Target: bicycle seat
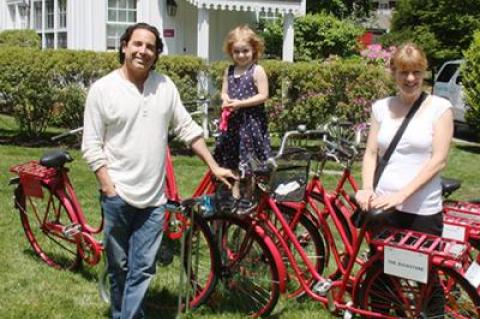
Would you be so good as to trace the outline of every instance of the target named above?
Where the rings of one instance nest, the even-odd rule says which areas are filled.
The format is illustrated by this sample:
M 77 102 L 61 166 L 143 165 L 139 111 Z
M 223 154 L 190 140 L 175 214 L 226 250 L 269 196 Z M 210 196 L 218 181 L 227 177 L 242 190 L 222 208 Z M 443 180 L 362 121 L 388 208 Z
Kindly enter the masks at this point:
M 441 177 L 442 191 L 442 195 L 444 196 L 448 196 L 455 191 L 461 187 L 461 181 L 455 179 L 443 177 Z
M 351 216 L 351 222 L 356 228 L 360 228 L 365 224 L 367 229 L 372 229 L 377 226 L 381 226 L 384 222 L 383 222 L 385 215 L 395 211 L 394 209 L 385 210 L 381 209 L 374 209 L 364 212 L 359 209 Z
M 54 150 L 44 154 L 40 160 L 40 163 L 42 166 L 56 168 L 62 167 L 65 163 L 74 161 L 73 160 L 73 159 L 69 153 L 67 151 L 63 150 Z

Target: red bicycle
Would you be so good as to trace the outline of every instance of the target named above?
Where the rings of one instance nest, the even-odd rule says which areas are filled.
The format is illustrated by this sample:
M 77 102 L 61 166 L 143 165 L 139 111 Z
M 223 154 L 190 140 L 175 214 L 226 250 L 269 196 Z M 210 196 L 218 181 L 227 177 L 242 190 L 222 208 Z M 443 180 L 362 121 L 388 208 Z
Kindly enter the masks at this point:
M 279 153 L 272 162 L 274 168 L 271 172 L 255 171 L 259 194 L 258 206 L 254 215 L 239 218 L 231 215 L 217 215 L 208 219 L 222 225 L 220 248 L 239 265 L 242 257 L 249 261 L 242 264 L 256 264 L 255 266 L 234 268 L 243 289 L 232 289 L 231 293 L 238 293 L 239 300 L 247 300 L 245 307 L 250 307 L 249 315 L 264 316 L 270 313 L 275 305 L 272 287 L 279 286 L 284 293 L 289 285 L 278 276 L 279 282 L 266 282 L 271 278 L 277 278 L 276 273 L 266 273 L 278 267 L 278 262 L 288 260 L 287 281 L 295 284 L 290 296 L 306 295 L 324 304 L 334 313 L 349 316 L 355 313 L 368 318 L 431 318 L 429 296 L 438 281 L 445 292 L 454 293 L 455 298 L 446 300 L 444 315 L 456 318 L 470 318 L 480 316 L 480 298 L 475 289 L 458 270 L 470 261 L 467 255 L 469 245 L 452 239 L 442 238 L 406 230 L 386 229 L 384 233 L 367 241 L 374 249 L 371 253 L 359 254 L 366 235 L 366 227 L 376 214 L 367 215 L 359 231 L 354 230 L 345 212 L 351 200 L 339 189 L 333 193 L 327 192 L 320 181 L 318 172 L 307 185 L 310 160 L 305 150 L 288 151 L 284 146 L 290 136 L 327 135 L 322 131 L 310 131 L 302 132 L 292 131 L 285 135 Z M 393 271 L 386 275 L 383 268 L 390 263 L 405 264 L 401 259 L 412 254 L 421 256 L 422 264 L 408 264 L 402 267 L 418 267 L 422 269 L 422 279 Z M 334 270 L 324 275 L 330 250 L 334 257 Z M 291 179 L 276 179 L 283 172 L 294 172 Z M 263 245 L 259 244 L 252 249 L 254 238 L 263 238 Z M 304 226 L 312 223 L 319 225 L 321 232 L 315 232 L 315 227 Z M 298 202 L 287 201 L 289 194 L 294 194 Z M 222 259 L 222 268 L 228 267 L 229 263 Z M 278 164 L 286 156 L 285 164 Z M 345 248 L 339 250 L 338 242 Z M 338 231 L 340 239 L 334 237 Z M 256 265 L 262 265 L 258 271 Z M 339 151 L 346 152 L 339 147 Z
M 94 238 L 94 235 L 100 233 L 103 227 L 103 217 L 99 227 L 93 227 L 88 224 L 72 183 L 69 177 L 69 170 L 65 165 L 73 160 L 68 152 L 56 150 L 45 154 L 39 161 L 35 160 L 11 167 L 10 171 L 18 175 L 10 180 L 10 184 L 16 186 L 14 192 L 14 204 L 18 211 L 26 237 L 35 253 L 49 266 L 59 269 L 73 269 L 79 266 L 82 261 L 89 265 L 94 266 L 100 261 L 103 249 L 102 243 Z M 201 216 L 206 208 L 202 206 L 206 198 L 199 196 L 213 191 L 212 174 L 207 172 L 194 195 L 199 199 L 180 202 L 170 155 L 167 151 L 167 179 L 166 192 L 170 202 L 166 211 L 165 235 L 169 238 L 175 240 L 185 237 L 190 239 L 182 242 L 181 252 L 188 252 L 181 255 L 180 272 L 187 275 L 187 281 L 190 288 L 187 305 L 191 308 L 196 307 L 204 302 L 214 290 L 220 267 L 219 253 L 209 226 Z M 61 135 L 61 137 L 79 132 L 81 128 Z M 100 279 L 101 286 L 105 287 L 106 276 Z M 109 293 L 102 288 L 104 298 Z

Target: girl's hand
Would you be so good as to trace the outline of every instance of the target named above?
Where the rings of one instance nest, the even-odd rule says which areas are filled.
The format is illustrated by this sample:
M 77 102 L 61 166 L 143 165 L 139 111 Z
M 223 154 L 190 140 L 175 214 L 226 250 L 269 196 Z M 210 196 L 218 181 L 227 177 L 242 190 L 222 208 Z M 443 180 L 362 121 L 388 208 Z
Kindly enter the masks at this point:
M 225 104 L 221 106 L 224 108 L 228 108 L 233 112 L 241 108 L 240 104 L 241 102 L 240 100 L 236 99 L 232 100 L 229 100 L 228 103 L 223 103 Z
M 392 194 L 384 195 L 380 196 L 372 200 L 371 204 L 371 208 L 372 207 L 376 209 L 389 210 L 387 209 L 393 208 L 403 203 L 407 198 L 407 196 L 402 192 L 400 191 Z
M 365 189 L 367 190 L 361 189 L 356 192 L 355 197 L 356 200 L 362 210 L 365 211 L 369 210 L 371 207 L 371 203 L 374 198 L 375 198 L 375 194 L 373 190 Z

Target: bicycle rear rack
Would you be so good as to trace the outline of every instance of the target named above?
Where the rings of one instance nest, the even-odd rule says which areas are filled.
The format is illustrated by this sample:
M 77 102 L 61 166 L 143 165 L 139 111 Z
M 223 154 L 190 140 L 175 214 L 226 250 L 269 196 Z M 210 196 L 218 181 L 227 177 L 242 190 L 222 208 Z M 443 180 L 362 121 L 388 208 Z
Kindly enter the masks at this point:
M 372 242 L 377 248 L 382 249 L 387 246 L 423 253 L 434 257 L 431 259 L 435 262 L 435 257 L 439 257 L 443 260 L 461 261 L 467 251 L 468 245 L 462 242 L 451 239 L 444 238 L 424 233 L 399 229 L 387 228 L 378 235 L 373 238 Z
M 446 202 L 444 206 L 444 219 L 447 218 L 457 222 L 464 222 L 469 225 L 480 228 L 480 203 L 470 203 L 466 202 L 456 203 L 450 203 Z
M 9 171 L 15 173 L 21 177 L 24 177 L 38 179 L 46 179 L 54 177 L 58 171 L 54 168 L 48 168 L 38 163 L 40 162 L 36 160 L 32 160 L 32 161 L 10 167 Z

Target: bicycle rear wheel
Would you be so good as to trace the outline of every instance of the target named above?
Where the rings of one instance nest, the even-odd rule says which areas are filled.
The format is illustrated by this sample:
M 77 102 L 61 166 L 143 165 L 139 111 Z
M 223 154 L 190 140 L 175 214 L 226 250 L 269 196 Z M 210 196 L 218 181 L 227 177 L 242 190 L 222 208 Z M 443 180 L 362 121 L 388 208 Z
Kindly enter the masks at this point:
M 73 227 L 73 222 L 66 208 L 57 195 L 51 192 L 47 187 L 42 185 L 43 193 L 43 198 L 34 197 L 26 195 L 22 186 L 20 184 L 15 191 L 15 206 L 19 211 L 22 224 L 26 237 L 35 253 L 46 263 L 50 266 L 59 269 L 73 269 L 80 265 L 81 259 L 78 249 L 78 245 L 74 237 L 76 230 L 72 228 L 70 233 L 65 232 L 65 226 Z
M 216 235 L 222 259 L 221 285 L 217 285 L 217 290 L 215 304 L 225 310 L 241 313 L 245 315 L 265 317 L 272 312 L 278 300 L 280 292 L 279 281 L 279 272 L 273 256 L 270 249 L 276 249 L 267 245 L 265 238 L 256 233 L 250 223 L 233 216 L 215 216 L 208 219 Z
M 368 270 L 356 297 L 356 303 L 360 308 L 391 316 L 405 318 L 478 318 L 480 314 L 480 297 L 472 286 L 457 272 L 449 268 L 432 266 L 428 283 L 422 284 L 415 281 L 387 275 L 383 273 L 383 266 L 380 262 Z M 444 303 L 443 309 L 439 307 Z M 434 289 L 437 282 L 438 288 Z

